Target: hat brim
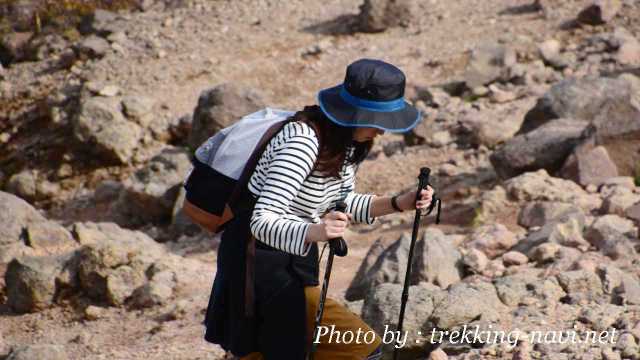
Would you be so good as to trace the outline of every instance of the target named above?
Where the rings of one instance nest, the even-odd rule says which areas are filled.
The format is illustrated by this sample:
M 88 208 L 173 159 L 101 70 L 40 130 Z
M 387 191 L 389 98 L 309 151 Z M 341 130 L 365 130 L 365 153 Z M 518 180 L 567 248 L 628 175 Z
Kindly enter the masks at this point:
M 322 90 L 318 94 L 318 99 L 319 105 L 324 113 L 330 120 L 339 125 L 349 127 L 372 127 L 384 130 L 389 132 L 400 133 L 409 131 L 415 127 L 421 119 L 420 111 L 409 103 L 405 101 L 405 105 L 402 109 L 394 111 L 374 111 L 356 107 L 343 100 L 339 93 L 342 85 L 339 85 L 334 87 Z

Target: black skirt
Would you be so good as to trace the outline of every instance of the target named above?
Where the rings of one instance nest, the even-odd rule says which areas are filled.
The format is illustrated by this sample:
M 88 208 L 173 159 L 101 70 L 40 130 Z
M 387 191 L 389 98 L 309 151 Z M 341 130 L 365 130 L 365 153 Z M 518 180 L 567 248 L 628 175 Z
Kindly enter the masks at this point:
M 206 341 L 220 345 L 223 349 L 237 356 L 245 356 L 252 352 L 261 352 L 265 360 L 276 359 L 304 359 L 306 354 L 305 344 L 307 343 L 304 286 L 317 284 L 317 280 L 300 273 L 297 264 L 301 261 L 307 264 L 304 268 L 311 269 L 310 275 L 317 275 L 317 269 L 310 268 L 313 259 L 312 253 L 307 257 L 296 256 L 272 248 L 256 240 L 255 259 L 255 316 L 247 317 L 244 313 L 245 265 L 246 248 L 250 235 L 249 224 L 253 207 L 249 209 L 238 212 L 230 222 L 226 224 L 218 251 L 217 269 L 204 321 L 206 328 L 204 337 Z M 314 243 L 316 254 L 317 260 L 317 247 Z

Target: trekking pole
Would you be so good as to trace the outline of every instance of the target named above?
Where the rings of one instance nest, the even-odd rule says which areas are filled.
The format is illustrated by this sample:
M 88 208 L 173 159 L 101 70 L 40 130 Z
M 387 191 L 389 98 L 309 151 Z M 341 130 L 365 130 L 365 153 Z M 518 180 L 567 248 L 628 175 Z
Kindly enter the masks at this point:
M 317 337 L 318 330 L 323 315 L 324 305 L 326 299 L 328 287 L 333 261 L 334 255 L 342 257 L 347 255 L 347 247 L 346 243 L 342 237 L 329 240 L 329 252 L 321 294 L 319 305 L 316 314 L 311 349 L 307 357 L 308 360 L 313 360 L 315 351 L 317 347 L 317 343 L 313 340 Z M 338 201 L 336 204 L 335 211 L 342 212 L 346 212 L 347 204 L 343 201 Z
M 399 338 L 401 335 L 406 305 L 408 299 L 408 295 L 410 280 L 413 255 L 418 233 L 420 223 L 421 209 L 416 209 L 415 214 L 411 241 L 408 258 L 407 267 L 401 301 L 401 306 L 397 330 Z M 414 205 L 420 197 L 420 193 L 422 189 L 426 188 L 429 184 L 430 169 L 427 167 L 422 167 L 420 170 L 418 190 L 417 189 Z M 432 200 L 428 210 L 427 215 L 432 211 L 437 201 L 438 204 L 438 208 L 437 212 L 436 223 L 439 223 L 441 203 L 440 199 L 434 193 L 432 196 Z M 393 360 L 397 360 L 398 352 L 398 347 L 394 346 Z

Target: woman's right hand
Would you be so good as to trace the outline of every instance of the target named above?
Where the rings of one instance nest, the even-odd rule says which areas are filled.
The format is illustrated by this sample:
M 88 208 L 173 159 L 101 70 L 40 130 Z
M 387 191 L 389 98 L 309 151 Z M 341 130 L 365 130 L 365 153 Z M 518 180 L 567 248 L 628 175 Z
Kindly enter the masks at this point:
M 321 219 L 321 222 L 317 224 L 311 224 L 306 237 L 307 242 L 325 242 L 332 239 L 342 237 L 352 218 L 351 213 L 344 213 L 333 210 L 324 215 Z

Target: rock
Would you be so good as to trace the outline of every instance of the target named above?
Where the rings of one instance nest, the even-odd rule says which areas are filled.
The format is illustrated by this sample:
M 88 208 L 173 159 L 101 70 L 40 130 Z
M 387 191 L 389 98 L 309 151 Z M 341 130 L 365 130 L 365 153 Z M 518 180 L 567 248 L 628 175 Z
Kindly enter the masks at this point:
M 25 228 L 31 224 L 46 222 L 46 219 L 32 206 L 23 200 L 11 194 L 4 192 L 0 192 L 0 263 L 5 263 L 12 259 L 9 249 L 11 247 L 24 246 L 24 234 Z
M 525 134 L 519 135 L 509 140 L 494 152 L 490 157 L 491 162 L 498 175 L 505 179 L 530 171 L 544 169 L 551 173 L 560 169 L 566 158 L 583 137 L 587 124 L 582 121 L 571 119 L 559 119 L 554 121 Z
M 560 273 L 556 277 L 560 285 L 566 293 L 574 298 L 585 298 L 590 300 L 594 300 L 603 294 L 602 284 L 598 276 L 593 272 L 586 270 L 575 270 L 573 271 L 568 271 Z
M 549 176 L 546 170 L 542 169 L 535 172 L 526 173 L 510 179 L 504 183 L 508 196 L 517 201 L 527 202 L 534 201 L 556 201 L 574 204 L 584 211 L 590 211 L 598 208 L 602 205 L 602 201 L 597 194 L 588 194 L 578 185 L 571 181 Z
M 152 114 L 154 103 L 153 99 L 142 96 L 128 96 L 122 99 L 122 105 L 124 110 L 124 114 L 130 119 L 134 121 L 140 125 L 140 126 L 145 127 L 151 122 L 153 114 Z
M 499 45 L 482 45 L 473 50 L 471 54 L 471 58 L 468 66 L 465 72 L 464 77 L 467 87 L 472 89 L 480 86 L 487 85 L 497 80 L 505 77 L 508 72 L 509 67 L 516 64 L 517 60 L 515 51 L 513 49 Z
M 432 133 L 427 139 L 427 144 L 436 148 L 443 147 L 449 144 L 453 141 L 452 137 L 449 131 L 443 130 L 441 131 L 437 131 Z
M 606 148 L 603 146 L 599 146 L 589 149 L 590 148 L 577 147 L 573 152 L 566 160 L 560 172 L 561 177 L 572 180 L 584 186 L 591 184 L 598 186 L 605 182 L 607 179 L 618 176 L 618 170 L 616 165 L 610 158 Z
M 173 290 L 176 284 L 174 273 L 170 271 L 163 271 L 153 275 L 150 281 L 136 290 L 132 295 L 134 307 L 149 307 L 167 303 L 173 294 Z
M 180 187 L 191 167 L 189 155 L 185 150 L 175 147 L 167 147 L 151 159 L 147 165 L 134 173 L 132 177 L 126 180 L 118 201 L 115 207 L 126 217 L 128 222 L 133 224 L 151 222 L 169 222 L 171 218 L 173 207 L 178 195 Z
M 360 7 L 360 13 L 358 17 L 358 26 L 360 31 L 369 32 L 381 32 L 391 27 L 402 26 L 408 26 L 417 10 L 417 2 L 413 0 L 365 0 Z
M 516 235 L 510 231 L 509 231 L 504 225 L 497 223 L 484 225 L 477 227 L 470 236 L 467 246 L 472 248 L 476 248 L 486 254 L 488 258 L 492 259 L 499 256 L 514 246 L 517 242 Z
M 580 79 L 570 78 L 557 83 L 537 101 L 536 105 L 528 112 L 517 135 L 527 133 L 554 119 L 568 118 L 590 122 L 597 114 L 601 112 L 605 104 L 627 101 L 632 97 L 631 89 L 623 80 L 610 78 L 586 77 Z
M 122 29 L 118 23 L 118 16 L 116 13 L 102 9 L 97 9 L 85 20 L 84 29 L 82 29 L 86 32 L 92 32 L 102 37 L 105 37 Z
M 580 321 L 590 325 L 591 328 L 597 331 L 605 331 L 612 327 L 618 318 L 624 311 L 623 307 L 611 304 L 590 304 L 581 309 L 581 313 L 579 319 Z
M 59 345 L 29 345 L 27 346 L 21 346 L 13 350 L 6 360 L 67 360 L 69 358 L 63 346 Z
M 119 105 L 110 99 L 99 97 L 94 97 L 81 101 L 79 112 L 73 121 L 74 127 L 74 134 L 79 141 L 92 144 L 91 149 L 106 160 L 122 164 L 127 164 L 131 160 L 143 134 L 141 128 L 136 124 L 125 119 L 120 110 Z
M 623 42 L 619 47 L 616 54 L 616 59 L 619 64 L 632 66 L 640 64 L 640 41 L 634 38 L 628 40 Z
M 97 36 L 93 35 L 89 35 L 89 36 L 80 41 L 75 47 L 77 53 L 90 59 L 101 58 L 105 56 L 109 52 L 111 48 L 107 40 Z
M 634 256 L 636 252 L 633 246 L 633 242 L 637 242 L 638 234 L 638 230 L 634 225 L 632 221 L 622 218 L 616 215 L 606 215 L 596 219 L 592 225 L 587 231 L 585 236 L 588 241 L 599 249 L 602 253 L 615 259 L 624 256 Z
M 475 273 L 481 273 L 488 265 L 489 261 L 486 255 L 481 251 L 475 248 L 470 248 L 463 258 L 463 264 L 470 269 Z
M 0 59 L 2 63 L 7 64 L 24 61 L 28 51 L 28 44 L 33 35 L 31 32 L 9 32 L 8 34 L 4 34 L 0 41 Z
M 640 354 L 640 348 L 638 344 L 632 334 L 625 332 L 620 335 L 614 346 L 616 349 L 620 350 L 622 355 L 623 359 L 630 358 L 628 359 L 636 360 L 639 358 L 638 354 Z
M 84 311 L 84 316 L 86 320 L 92 321 L 97 320 L 105 316 L 105 309 L 97 306 L 91 305 L 89 305 Z
M 26 169 L 22 171 L 11 176 L 8 181 L 6 186 L 6 190 L 11 193 L 16 195 L 21 198 L 31 201 L 38 200 L 37 181 L 38 183 L 37 175 L 37 171 L 33 170 Z
M 620 354 L 617 352 L 613 351 L 610 347 L 607 347 L 602 349 L 602 354 L 603 360 L 622 360 Z
M 550 221 L 561 217 L 566 218 L 571 217 L 574 215 L 582 218 L 584 224 L 584 214 L 580 209 L 573 205 L 568 203 L 545 201 L 539 202 L 528 202 L 521 210 L 518 217 L 518 224 L 528 228 L 539 226 L 543 226 Z
M 502 259 L 505 266 L 520 265 L 526 264 L 528 261 L 528 257 L 524 254 L 517 251 L 510 251 L 502 255 Z
M 424 281 L 435 284 L 443 288 L 447 288 L 448 286 L 461 280 L 462 268 L 462 256 L 451 241 L 441 230 L 434 228 L 427 228 L 423 234 L 422 240 L 420 246 L 416 245 L 416 264 L 414 281 Z M 401 267 L 400 271 L 403 271 Z
M 74 232 L 80 243 L 86 244 L 76 252 L 75 257 L 80 289 L 88 296 L 98 301 L 103 301 L 111 305 L 118 306 L 131 303 L 135 305 L 135 299 L 142 294 L 148 294 L 151 301 L 164 301 L 167 292 L 161 287 L 178 279 L 178 272 L 182 272 L 186 276 L 192 276 L 184 258 L 169 254 L 163 246 L 141 232 L 122 229 L 113 223 L 75 223 Z M 153 304 L 149 302 L 144 304 Z
M 545 263 L 550 262 L 556 259 L 557 255 L 562 247 L 562 246 L 556 243 L 543 243 L 531 249 L 529 257 L 533 260 L 539 263 Z
M 526 300 L 534 298 L 545 301 L 549 300 L 553 301 L 557 301 L 566 294 L 562 289 L 555 278 L 551 277 L 547 278 L 538 278 L 541 269 L 528 269 L 509 275 L 494 279 L 493 282 L 495 286 L 497 294 L 501 301 L 509 307 L 516 306 Z
M 624 217 L 627 209 L 640 202 L 640 195 L 636 194 L 631 190 L 625 187 L 612 187 L 610 191 L 607 191 L 606 197 L 604 199 L 603 204 L 601 209 L 601 213 L 606 214 L 615 214 Z
M 515 93 L 510 91 L 506 91 L 501 89 L 494 84 L 489 85 L 490 92 L 489 97 L 492 102 L 501 104 L 513 101 L 517 99 L 518 95 Z
M 640 226 L 640 203 L 639 203 L 627 208 L 625 211 L 625 216 L 635 222 L 636 226 Z
M 623 305 L 625 304 L 632 305 L 636 305 L 640 304 L 640 282 L 634 274 L 624 271 L 610 264 L 601 264 L 597 267 L 597 271 L 602 281 L 605 293 L 612 295 L 612 301 L 617 304 Z
M 448 360 L 449 358 L 447 355 L 442 349 L 438 348 L 431 352 L 430 352 L 428 360 Z
M 406 272 L 409 248 L 411 240 L 408 234 L 403 234 L 399 239 L 385 249 L 380 238 L 370 249 L 348 289 L 345 298 L 350 301 L 358 300 L 364 297 L 368 289 L 383 283 L 390 283 L 403 284 Z M 446 236 L 439 229 L 431 228 L 425 231 L 421 241 L 417 241 L 414 251 L 414 259 L 411 283 L 416 284 L 422 281 L 431 282 L 443 287 L 460 280 L 462 271 L 461 255 Z
M 584 227 L 584 218 L 577 214 L 573 216 L 567 214 L 566 216 L 557 219 L 553 219 L 538 230 L 528 234 L 526 238 L 520 241 L 513 249 L 528 255 L 532 255 L 532 250 L 539 245 L 545 243 L 555 243 L 563 246 L 574 247 L 585 251 L 589 248 L 589 244 L 582 235 Z
M 7 299 L 7 303 L 14 310 L 21 313 L 38 311 L 49 307 L 53 302 L 56 291 L 56 280 L 71 257 L 68 255 L 41 257 L 27 257 L 17 258 L 13 260 L 8 264 L 5 276 Z
M 77 244 L 73 239 L 68 230 L 53 221 L 43 221 L 29 224 L 25 227 L 24 240 L 26 245 L 34 249 L 43 250 L 49 253 L 58 253 L 76 248 Z
M 621 8 L 621 0 L 595 0 L 580 12 L 577 17 L 578 22 L 591 25 L 597 25 L 609 22 L 615 17 Z
M 198 104 L 194 112 L 191 132 L 189 136 L 188 143 L 194 149 L 211 136 L 221 129 L 231 125 L 242 117 L 254 112 L 265 106 L 261 95 L 254 91 L 246 88 L 241 88 L 234 84 L 226 83 L 202 92 L 198 100 Z
M 98 92 L 99 95 L 107 97 L 113 97 L 119 94 L 120 94 L 120 88 L 115 85 L 107 85 Z
M 634 190 L 636 187 L 633 177 L 623 176 L 620 176 L 616 177 L 610 178 L 603 182 L 602 186 L 603 188 L 614 187 L 622 187 L 626 188 L 630 190 Z
M 374 329 L 379 334 L 383 334 L 386 326 L 397 323 L 397 316 L 400 310 L 400 298 L 403 290 L 403 286 L 399 284 L 384 283 L 370 289 L 364 300 L 362 311 L 362 319 Z M 409 293 L 403 326 L 403 330 L 408 331 L 407 345 L 414 346 L 418 337 L 420 337 L 417 332 L 422 331 L 424 335 L 427 328 L 425 324 L 431 315 L 434 309 L 441 300 L 446 296 L 446 292 L 432 285 L 425 283 L 420 284 L 409 287 Z
M 505 306 L 501 302 L 497 295 L 495 287 L 489 283 L 461 283 L 454 284 L 447 290 L 447 295 L 433 310 L 431 319 L 438 328 L 447 329 L 469 322 L 477 318 L 482 319 L 489 315 L 494 316 L 504 310 Z
M 543 60 L 548 64 L 554 67 L 560 67 L 557 65 L 561 65 L 563 61 L 560 55 L 561 45 L 559 41 L 555 39 L 549 39 L 538 45 L 538 51 Z

